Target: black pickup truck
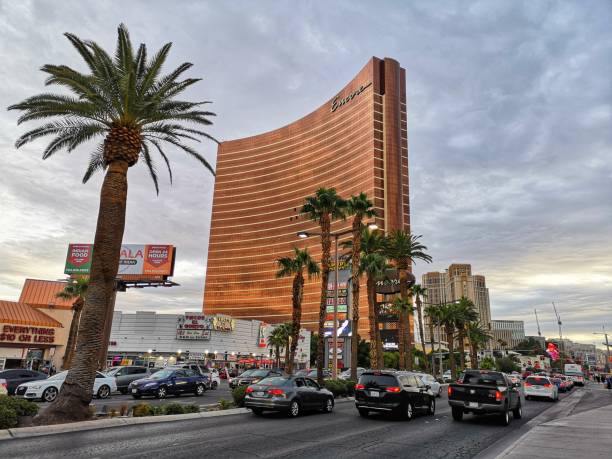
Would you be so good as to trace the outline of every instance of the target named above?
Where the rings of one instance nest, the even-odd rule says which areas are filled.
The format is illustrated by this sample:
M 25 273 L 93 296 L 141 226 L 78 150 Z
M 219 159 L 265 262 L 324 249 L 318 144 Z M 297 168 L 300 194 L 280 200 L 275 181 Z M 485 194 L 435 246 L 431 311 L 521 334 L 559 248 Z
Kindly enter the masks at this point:
M 453 420 L 462 421 L 464 413 L 472 413 L 477 415 L 494 413 L 499 415 L 503 425 L 508 425 L 511 419 L 510 412 L 512 412 L 514 418 L 519 420 L 522 416 L 522 412 L 520 392 L 520 382 L 514 384 L 505 373 L 486 370 L 467 370 L 458 378 L 456 383 L 450 384 L 448 388 L 448 397 L 452 412 Z

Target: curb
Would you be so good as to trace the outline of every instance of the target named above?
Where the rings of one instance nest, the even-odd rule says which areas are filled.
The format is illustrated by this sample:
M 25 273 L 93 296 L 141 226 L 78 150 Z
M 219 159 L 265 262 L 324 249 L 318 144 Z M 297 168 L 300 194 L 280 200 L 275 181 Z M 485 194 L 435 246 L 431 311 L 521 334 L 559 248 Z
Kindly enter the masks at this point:
M 195 413 L 175 415 L 141 417 L 131 418 L 117 418 L 79 422 L 75 423 L 60 424 L 44 426 L 26 427 L 0 430 L 0 441 L 5 440 L 18 439 L 72 432 L 84 431 L 116 427 L 127 425 L 159 423 L 215 417 L 243 414 L 248 413 L 247 408 L 237 408 L 220 411 Z

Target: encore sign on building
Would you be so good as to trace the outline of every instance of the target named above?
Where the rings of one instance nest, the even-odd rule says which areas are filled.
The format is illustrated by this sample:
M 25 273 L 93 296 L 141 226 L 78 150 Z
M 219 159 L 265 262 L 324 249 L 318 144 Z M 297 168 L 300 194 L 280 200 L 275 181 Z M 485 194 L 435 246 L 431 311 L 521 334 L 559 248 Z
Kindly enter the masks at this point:
M 32 326 L 24 326 L 5 324 L 0 324 L 0 344 L 25 344 L 44 345 L 55 344 L 55 329 L 53 328 Z
M 174 265 L 175 248 L 171 245 L 135 244 L 123 244 L 121 247 L 118 276 L 133 275 L 145 277 L 148 276 L 172 276 Z M 65 268 L 65 274 L 74 275 L 87 275 L 90 273 L 93 250 L 93 244 L 70 244 L 68 250 Z

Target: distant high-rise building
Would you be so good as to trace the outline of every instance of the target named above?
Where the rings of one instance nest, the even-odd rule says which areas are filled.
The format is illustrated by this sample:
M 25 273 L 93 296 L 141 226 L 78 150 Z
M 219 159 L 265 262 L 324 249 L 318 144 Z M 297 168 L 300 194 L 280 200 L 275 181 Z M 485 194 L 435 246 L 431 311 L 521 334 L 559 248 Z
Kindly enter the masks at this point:
M 421 285 L 427 289 L 427 295 L 424 300 L 425 306 L 441 304 L 456 301 L 463 297 L 470 299 L 474 304 L 479 315 L 479 320 L 484 327 L 489 328 L 491 320 L 490 306 L 488 289 L 486 285 L 484 276 L 472 274 L 471 268 L 471 264 L 451 264 L 445 272 L 431 272 L 423 274 Z M 445 341 L 444 334 L 440 337 L 437 329 L 434 332 L 435 341 Z M 426 319 L 425 328 L 426 341 L 430 342 L 429 327 Z
M 508 320 L 491 320 L 491 334 L 493 337 L 491 344 L 492 348 L 496 350 L 510 350 L 515 348 L 521 342 L 525 340 L 524 323 L 523 321 Z

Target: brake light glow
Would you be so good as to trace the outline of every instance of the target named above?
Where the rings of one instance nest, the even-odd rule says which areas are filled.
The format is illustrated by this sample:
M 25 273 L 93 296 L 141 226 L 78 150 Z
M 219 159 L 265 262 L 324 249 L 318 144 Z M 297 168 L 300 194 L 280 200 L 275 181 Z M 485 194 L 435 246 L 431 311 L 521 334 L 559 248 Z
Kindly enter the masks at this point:
M 365 389 L 365 385 L 361 384 L 356 384 L 355 387 L 356 390 L 361 390 Z
M 531 383 L 527 382 L 525 382 L 524 385 L 526 387 L 531 387 L 532 385 Z
M 502 392 L 501 392 L 498 390 L 496 390 L 495 393 L 495 400 L 499 402 L 500 401 L 502 400 Z
M 269 391 L 268 389 L 268 394 L 272 395 L 273 396 L 282 396 L 285 394 L 283 390 L 281 389 L 270 389 Z
M 251 387 L 247 387 L 246 392 L 247 393 L 251 393 L 255 390 Z
M 401 388 L 397 386 L 389 386 L 391 387 L 387 387 L 386 390 L 388 392 L 395 393 L 399 393 L 401 390 Z
M 548 383 L 544 384 L 544 387 L 547 388 L 551 388 L 552 386 L 552 384 Z
M 450 386 L 449 385 L 447 390 L 448 396 L 451 396 L 453 391 L 452 387 Z

